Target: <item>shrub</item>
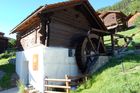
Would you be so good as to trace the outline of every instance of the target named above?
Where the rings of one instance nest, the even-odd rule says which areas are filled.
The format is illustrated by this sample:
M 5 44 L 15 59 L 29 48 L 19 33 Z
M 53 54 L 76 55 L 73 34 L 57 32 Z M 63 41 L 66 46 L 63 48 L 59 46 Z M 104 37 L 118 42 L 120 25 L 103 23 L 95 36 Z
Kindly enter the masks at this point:
M 0 58 L 7 58 L 15 56 L 16 52 L 15 54 L 14 50 L 12 51 L 8 50 L 10 51 L 6 50 L 4 53 L 0 54 Z
M 8 48 L 14 48 L 16 45 L 16 40 L 14 39 L 10 39 L 8 42 Z

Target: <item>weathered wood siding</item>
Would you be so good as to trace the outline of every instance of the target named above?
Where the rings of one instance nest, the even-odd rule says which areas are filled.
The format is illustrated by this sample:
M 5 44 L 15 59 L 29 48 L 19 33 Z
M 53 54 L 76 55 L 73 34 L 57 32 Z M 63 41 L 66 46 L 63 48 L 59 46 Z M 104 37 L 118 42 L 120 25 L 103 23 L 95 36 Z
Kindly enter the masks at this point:
M 41 28 L 40 23 L 38 23 L 32 27 L 29 28 L 25 31 L 19 32 L 17 35 L 17 46 L 18 50 L 23 50 L 34 47 L 35 46 L 39 44 L 40 44 L 41 41 L 40 40 L 41 34 L 39 32 Z
M 65 47 L 70 48 L 75 48 L 76 44 L 78 43 L 81 38 L 82 37 L 86 35 L 90 28 L 89 25 L 89 23 L 83 14 L 79 12 L 74 9 L 70 8 L 72 9 L 63 10 L 55 12 L 51 19 L 49 34 L 49 46 Z
M 128 18 L 120 14 L 116 14 L 116 16 L 118 24 L 122 24 L 125 25 L 127 20 L 126 19 Z
M 116 14 L 115 13 L 112 13 L 108 14 L 108 15 L 104 17 L 103 21 L 105 25 L 105 26 L 109 27 L 108 26 L 116 25 L 117 23 Z

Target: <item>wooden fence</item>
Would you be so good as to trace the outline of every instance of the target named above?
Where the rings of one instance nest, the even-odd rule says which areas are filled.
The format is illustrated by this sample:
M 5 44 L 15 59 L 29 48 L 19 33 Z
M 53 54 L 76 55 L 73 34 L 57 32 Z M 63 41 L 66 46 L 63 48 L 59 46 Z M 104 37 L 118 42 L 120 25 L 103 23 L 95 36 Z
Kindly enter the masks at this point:
M 70 89 L 72 85 L 75 85 L 76 86 L 80 84 L 81 80 L 80 80 L 81 78 L 83 82 L 84 79 L 84 81 L 88 81 L 87 80 L 88 75 L 73 76 L 71 76 L 65 75 L 65 79 L 54 79 L 50 78 L 52 79 L 46 77 L 45 79 L 45 83 L 44 87 L 45 85 L 45 89 L 44 93 L 70 93 Z M 63 82 L 66 84 L 62 86 L 63 85 L 49 85 L 48 81 L 49 82 Z M 63 89 L 67 91 L 63 92 L 58 91 L 60 92 L 56 91 L 50 90 L 51 87 L 51 89 L 55 88 L 58 89 L 56 88 L 61 89 Z M 73 83 L 74 82 L 76 83 Z
M 65 75 L 65 79 L 53 79 L 45 78 L 45 83 L 44 87 L 45 85 L 45 89 L 44 93 L 70 93 L 70 84 L 69 83 L 71 82 L 70 78 L 69 80 L 67 75 Z M 65 82 L 65 86 L 59 85 L 49 85 L 48 82 Z M 49 88 L 53 88 L 64 89 L 67 91 L 65 92 L 59 92 L 51 90 L 49 92 Z

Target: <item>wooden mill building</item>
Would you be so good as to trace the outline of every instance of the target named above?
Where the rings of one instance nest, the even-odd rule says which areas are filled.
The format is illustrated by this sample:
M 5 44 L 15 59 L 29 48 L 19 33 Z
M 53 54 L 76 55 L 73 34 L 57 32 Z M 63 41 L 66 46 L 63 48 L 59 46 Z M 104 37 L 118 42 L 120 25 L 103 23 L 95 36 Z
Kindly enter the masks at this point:
M 99 30 L 93 31 L 91 33 L 95 32 L 94 36 L 98 39 L 98 35 L 103 36 L 103 34 L 97 31 L 101 30 L 105 31 L 107 29 L 106 28 L 101 20 L 98 16 L 93 8 L 88 1 L 89 0 L 69 0 L 69 1 L 57 3 L 55 4 L 46 5 L 42 6 L 37 9 L 30 15 L 14 28 L 11 32 L 12 33 L 17 33 L 17 43 L 16 64 L 16 71 L 20 78 L 25 84 L 29 84 L 34 85 L 32 86 L 43 93 L 44 87 L 43 88 L 44 82 L 44 77 L 46 76 L 50 78 L 64 78 L 64 74 L 71 75 L 77 75 L 81 74 L 81 73 L 77 65 L 77 63 L 75 57 L 75 51 L 77 46 L 87 35 L 89 31 L 93 28 Z M 104 45 L 102 40 L 100 40 L 102 47 L 100 48 L 101 50 L 105 51 Z M 95 42 L 97 42 L 96 39 Z M 102 60 L 105 61 L 105 59 Z
M 8 38 L 6 37 L 4 37 L 4 33 L 0 32 L 0 53 L 4 52 L 7 48 L 8 46 Z
M 109 30 L 111 30 L 114 29 L 112 30 L 117 29 L 119 31 L 124 29 L 127 28 L 127 16 L 123 13 L 120 11 L 109 11 L 105 12 L 99 13 L 99 16 L 107 28 Z

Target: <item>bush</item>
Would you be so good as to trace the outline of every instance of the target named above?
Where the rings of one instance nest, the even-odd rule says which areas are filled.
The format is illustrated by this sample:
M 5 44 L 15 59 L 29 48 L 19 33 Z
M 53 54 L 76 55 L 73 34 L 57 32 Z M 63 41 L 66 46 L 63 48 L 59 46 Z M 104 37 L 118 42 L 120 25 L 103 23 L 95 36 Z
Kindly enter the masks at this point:
M 7 58 L 15 56 L 16 53 L 13 51 L 5 51 L 4 53 L 0 54 L 0 58 Z
M 16 40 L 14 39 L 10 39 L 8 42 L 8 48 L 15 48 L 16 44 Z

